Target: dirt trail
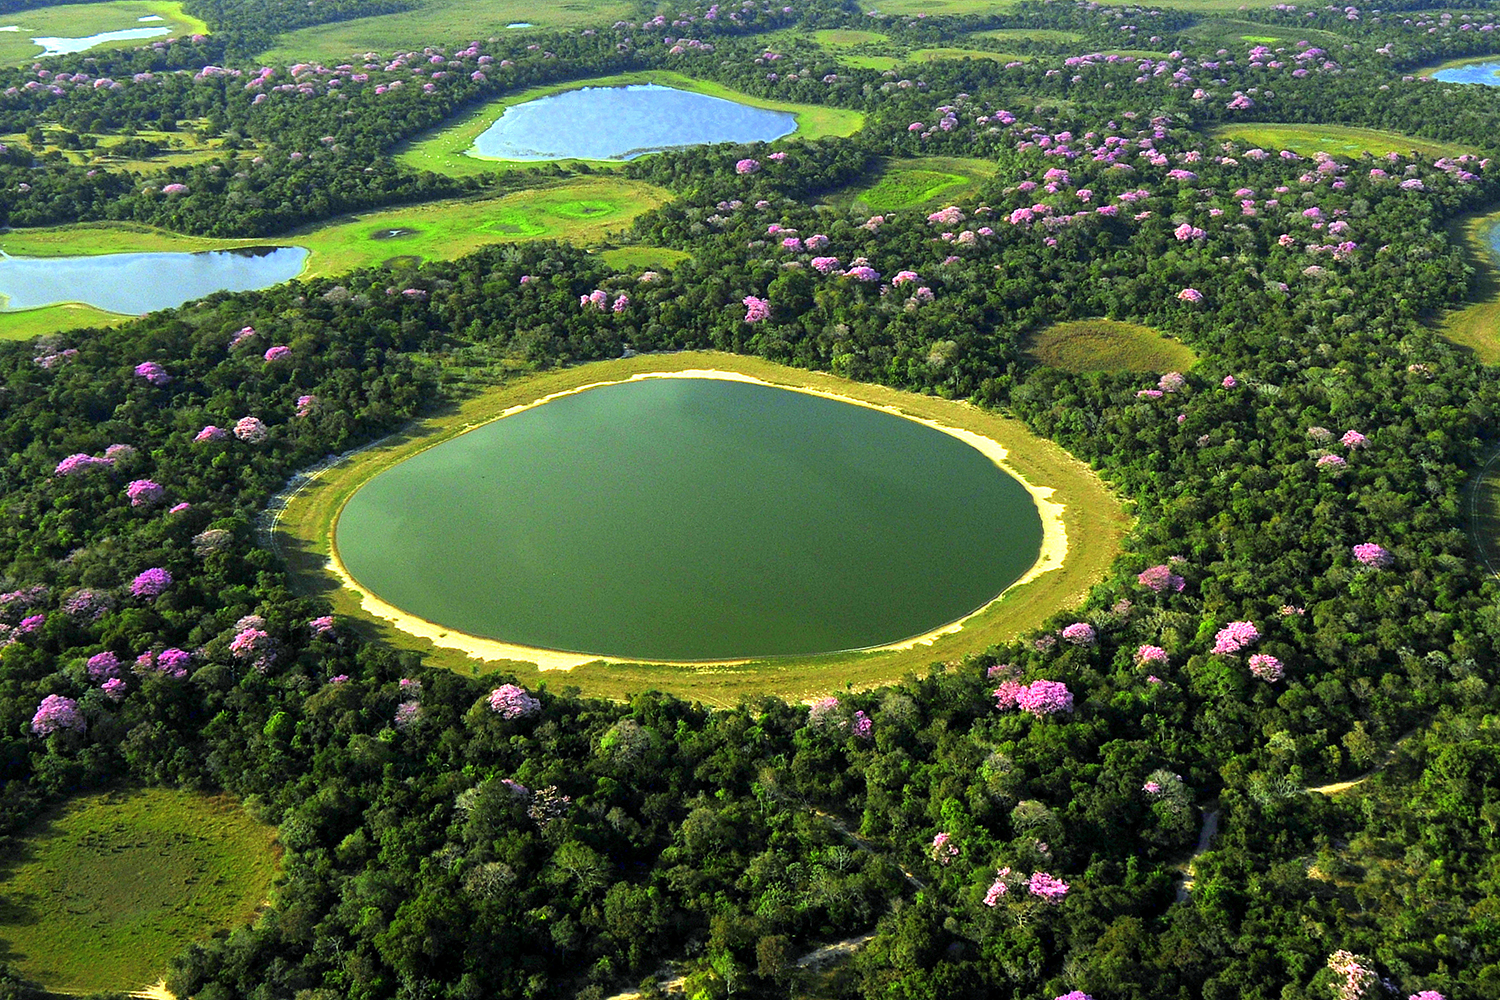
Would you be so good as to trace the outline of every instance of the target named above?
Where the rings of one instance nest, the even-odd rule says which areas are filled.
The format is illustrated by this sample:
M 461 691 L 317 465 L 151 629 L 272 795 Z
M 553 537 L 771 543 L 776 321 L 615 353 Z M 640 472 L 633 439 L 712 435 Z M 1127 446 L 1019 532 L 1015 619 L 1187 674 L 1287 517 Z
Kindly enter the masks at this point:
M 1183 882 L 1178 886 L 1176 902 L 1181 903 L 1189 901 L 1194 883 L 1194 861 L 1209 849 L 1213 838 L 1217 834 L 1220 818 L 1220 810 L 1215 808 L 1205 810 L 1199 838 L 1194 854 L 1180 868 L 1184 874 Z

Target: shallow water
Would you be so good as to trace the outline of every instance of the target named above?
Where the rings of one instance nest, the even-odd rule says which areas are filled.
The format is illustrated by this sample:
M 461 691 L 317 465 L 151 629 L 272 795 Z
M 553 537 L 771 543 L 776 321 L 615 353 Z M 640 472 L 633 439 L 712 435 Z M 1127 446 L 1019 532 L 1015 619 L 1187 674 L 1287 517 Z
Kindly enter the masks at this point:
M 511 107 L 475 141 L 474 152 L 481 157 L 516 160 L 542 160 L 568 158 L 629 160 L 649 152 L 705 143 L 766 141 L 795 132 L 797 122 L 793 114 L 753 107 L 728 100 L 652 84 L 614 87 L 588 87 L 551 95 Z
M 121 40 L 140 39 L 168 35 L 169 29 L 165 27 L 140 27 L 104 32 L 82 37 L 34 37 L 30 39 L 45 50 L 37 55 L 42 57 L 76 53 L 85 51 L 105 42 Z
M 1439 70 L 1433 73 L 1433 78 L 1442 82 L 1465 83 L 1475 83 L 1493 86 L 1500 86 L 1500 59 L 1471 64 Z
M 242 291 L 268 287 L 296 276 L 301 271 L 309 251 L 301 247 L 264 247 L 239 250 L 192 253 L 132 253 L 56 258 L 0 257 L 0 293 L 10 311 L 63 302 L 82 302 L 110 312 L 136 314 L 173 307 L 216 291 Z
M 350 498 L 335 527 L 339 554 L 350 574 L 381 598 L 417 616 L 466 633 L 536 647 L 649 659 L 689 660 L 814 653 L 881 645 L 926 633 L 981 607 L 1029 569 L 1040 552 L 1041 518 L 1026 489 L 978 451 L 948 434 L 884 412 L 784 389 L 723 380 L 670 378 L 611 385 L 569 395 L 500 420 L 427 450 L 376 476 Z

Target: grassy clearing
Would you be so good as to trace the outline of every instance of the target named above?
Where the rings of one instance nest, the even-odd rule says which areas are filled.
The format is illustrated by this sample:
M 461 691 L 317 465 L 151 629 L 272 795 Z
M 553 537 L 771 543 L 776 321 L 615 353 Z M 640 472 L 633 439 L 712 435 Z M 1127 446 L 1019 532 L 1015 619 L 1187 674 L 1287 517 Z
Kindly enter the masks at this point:
M 275 830 L 252 821 L 232 800 L 167 789 L 145 789 L 89 795 L 67 803 L 34 826 L 0 869 L 0 959 L 23 975 L 56 990 L 75 993 L 134 988 L 157 981 L 167 972 L 169 959 L 190 942 L 250 921 L 268 897 L 276 868 Z
M 690 256 L 687 252 L 666 248 L 640 245 L 616 248 L 602 251 L 600 255 L 610 267 L 622 272 L 634 272 L 646 270 L 667 271 Z
M 929 63 L 941 60 L 958 59 L 985 59 L 1003 62 L 1026 61 L 1031 57 L 1010 53 L 952 47 L 932 48 L 918 49 L 911 52 L 908 61 L 915 63 Z
M 98 164 L 121 170 L 147 173 L 214 159 L 223 155 L 223 137 L 203 138 L 194 130 L 204 128 L 205 121 L 184 120 L 177 131 L 139 130 L 131 134 L 80 133 L 77 138 L 94 143 L 92 148 L 69 148 L 65 141 L 72 134 L 54 123 L 39 123 L 46 141 L 37 152 L 39 156 L 56 151 L 73 164 Z M 0 134 L 0 142 L 9 145 L 25 145 L 29 141 L 23 133 Z M 154 151 L 149 150 L 143 143 L 156 147 Z M 83 145 L 75 141 L 75 147 Z
M 889 36 L 877 32 L 849 29 L 826 29 L 814 31 L 811 36 L 815 42 L 824 47 L 844 47 L 889 42 Z
M 1245 48 L 1250 45 L 1289 46 L 1300 39 L 1328 48 L 1340 46 L 1347 41 L 1346 37 L 1330 31 L 1305 27 L 1294 28 L 1234 18 L 1216 18 L 1207 20 L 1186 30 L 1183 34 L 1199 42 L 1220 45 L 1233 50 Z
M 1090 470 L 1053 444 L 1032 435 L 1021 423 L 965 404 L 906 393 L 786 367 L 758 359 L 713 352 L 685 352 L 608 361 L 523 377 L 419 422 L 321 476 L 295 496 L 278 523 L 275 542 L 301 592 L 324 597 L 363 634 L 397 647 L 422 652 L 430 664 L 474 675 L 498 668 L 514 672 L 528 684 L 576 685 L 590 695 L 620 698 L 653 688 L 718 705 L 733 705 L 743 696 L 768 691 L 796 700 L 846 687 L 870 687 L 989 646 L 1042 623 L 1056 611 L 1079 601 L 1112 563 L 1129 522 L 1119 504 Z M 355 592 L 343 588 L 327 568 L 333 523 L 347 498 L 370 478 L 415 453 L 495 417 L 508 407 L 598 381 L 625 378 L 635 373 L 705 369 L 733 370 L 774 383 L 831 391 L 985 434 L 1009 448 L 1009 461 L 1031 484 L 1055 488 L 1053 499 L 1065 504 L 1064 523 L 1070 546 L 1063 566 L 1015 589 L 967 623 L 962 630 L 908 650 L 781 659 L 737 665 L 659 665 L 594 663 L 563 672 L 543 672 L 525 662 L 483 663 L 402 632 L 364 613 Z
M 1500 212 L 1452 221 L 1447 226 L 1449 238 L 1463 248 L 1466 262 L 1474 271 L 1470 292 L 1472 301 L 1464 307 L 1448 311 L 1435 325 L 1448 340 L 1474 351 L 1483 364 L 1500 364 L 1500 251 L 1496 250 L 1494 241 L 1500 237 Z M 1500 557 L 1495 564 L 1500 567 Z
M 1431 156 L 1456 155 L 1464 151 L 1460 147 L 1387 131 L 1331 125 L 1300 125 L 1266 124 L 1227 127 L 1214 130 L 1213 137 L 1218 140 L 1228 139 L 1269 149 L 1288 149 L 1305 156 L 1321 152 L 1344 157 L 1357 157 L 1367 152 L 1378 157 L 1390 152 L 1407 154 L 1415 152 Z
M 1081 33 L 1066 30 L 1050 29 L 1010 28 L 988 30 L 973 33 L 970 37 L 993 39 L 1005 41 L 1017 40 L 1068 44 L 1080 42 L 1085 38 Z
M 1106 319 L 1094 319 L 1048 325 L 1034 335 L 1028 349 L 1029 356 L 1042 364 L 1075 372 L 1112 371 L 1157 372 L 1189 369 L 1198 358 L 1189 347 L 1149 327 Z
M 275 47 L 257 57 L 264 62 L 293 62 L 308 59 L 339 63 L 352 54 L 370 51 L 389 53 L 425 45 L 464 44 L 474 40 L 518 32 L 507 25 L 524 22 L 540 28 L 593 27 L 636 18 L 636 5 L 626 0 L 564 0 L 560 3 L 539 4 L 531 0 L 426 0 L 413 10 L 308 27 L 282 35 Z
M 108 312 L 78 303 L 65 303 L 14 312 L 0 312 L 0 340 L 28 340 L 41 335 L 72 329 L 115 326 L 131 317 Z
M 981 181 L 995 175 L 997 165 L 987 160 L 952 157 L 925 157 L 887 161 L 874 184 L 856 193 L 852 200 L 852 205 L 862 211 L 885 212 L 927 205 L 938 200 L 953 200 Z
M 80 38 L 100 33 L 134 28 L 165 27 L 169 33 L 158 38 L 209 32 L 204 22 L 183 12 L 181 3 L 174 0 L 111 0 L 111 2 L 63 5 L 37 8 L 28 11 L 0 13 L 0 26 L 16 26 L 22 30 L 14 32 L 0 32 L 0 65 L 8 66 L 30 63 L 45 50 L 31 41 L 32 37 Z M 98 50 L 136 47 L 149 44 L 157 38 L 108 41 L 97 46 Z M 160 21 L 140 21 L 141 17 L 159 17 Z
M 560 92 L 592 86 L 617 86 L 652 83 L 725 99 L 752 106 L 793 113 L 797 121 L 796 137 L 805 138 L 851 135 L 863 125 L 862 113 L 839 108 L 774 101 L 751 97 L 718 85 L 668 71 L 643 71 L 534 88 L 489 102 L 410 142 L 397 151 L 397 159 L 410 166 L 453 176 L 462 176 L 536 166 L 535 162 L 505 161 L 469 155 L 476 138 L 490 127 L 509 107 Z M 617 161 L 591 161 L 599 165 L 620 166 Z
M 564 240 L 585 246 L 602 242 L 608 234 L 625 228 L 633 217 L 670 199 L 668 191 L 640 182 L 609 176 L 583 178 L 495 197 L 445 200 L 338 219 L 279 237 L 275 244 L 307 246 L 310 253 L 301 278 L 327 277 L 405 257 L 415 262 L 458 257 L 489 244 L 534 239 Z M 89 223 L 39 229 L 13 230 L 0 235 L 0 249 L 14 256 L 44 257 L 133 252 L 194 252 L 266 245 L 268 240 L 216 240 L 191 237 L 129 223 Z M 23 339 L 49 332 L 122 322 L 126 317 L 79 305 L 62 305 L 0 315 L 0 339 Z M 674 251 L 655 250 L 655 254 L 670 256 Z
M 889 0 L 889 2 L 866 3 L 863 8 L 867 12 L 876 11 L 890 15 L 923 15 L 930 16 L 996 13 L 1012 10 L 1016 5 L 1016 0 Z

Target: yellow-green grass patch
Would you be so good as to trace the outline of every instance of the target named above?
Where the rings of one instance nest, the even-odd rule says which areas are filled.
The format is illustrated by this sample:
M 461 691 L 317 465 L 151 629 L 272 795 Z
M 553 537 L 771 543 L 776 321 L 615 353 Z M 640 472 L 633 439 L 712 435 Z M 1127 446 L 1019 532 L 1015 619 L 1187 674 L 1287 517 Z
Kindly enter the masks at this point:
M 637 214 L 665 203 L 671 197 L 668 191 L 642 182 L 607 176 L 583 178 L 496 197 L 453 199 L 339 218 L 271 239 L 222 240 L 186 236 L 131 223 L 91 223 L 0 232 L 0 249 L 13 256 L 46 257 L 135 252 L 198 252 L 274 244 L 304 246 L 311 252 L 300 278 L 327 277 L 401 258 L 415 262 L 458 257 L 490 244 L 535 239 L 565 240 L 581 245 L 597 244 L 611 233 L 624 229 Z M 23 339 L 45 333 L 120 322 L 127 318 L 84 306 L 50 306 L 16 313 L 0 312 L 0 338 Z
M 1017 0 L 888 0 L 890 2 L 866 3 L 863 10 L 891 15 L 926 16 L 997 13 L 1012 10 L 1017 6 Z
M 997 172 L 997 164 L 981 159 L 950 157 L 926 157 L 889 161 L 883 166 L 879 179 L 853 196 L 853 205 L 861 210 L 886 212 L 926 205 L 939 200 L 953 200 L 982 180 L 992 177 Z
M 952 47 L 938 47 L 913 50 L 906 61 L 918 63 L 929 63 L 941 60 L 972 59 L 985 59 L 1003 62 L 1020 61 L 1027 61 L 1029 57 L 1018 54 Z
M 223 137 L 200 138 L 196 130 L 206 125 L 205 121 L 183 121 L 179 131 L 139 130 L 129 135 L 116 133 L 78 133 L 80 139 L 92 139 L 95 144 L 92 148 L 69 148 L 63 144 L 67 130 L 51 122 L 39 122 L 45 142 L 36 155 L 57 152 L 73 164 L 95 164 L 125 171 L 148 172 L 216 159 L 225 155 Z M 0 142 L 9 145 L 27 144 L 28 140 L 24 133 L 0 134 Z M 153 153 L 143 153 L 138 146 L 129 152 L 121 147 L 136 140 L 151 143 L 159 149 Z
M 901 65 L 902 61 L 894 57 L 888 56 L 856 55 L 839 55 L 840 64 L 851 68 L 883 71 L 893 69 Z
M 1367 152 L 1374 156 L 1382 156 L 1391 152 L 1409 154 L 1414 152 L 1436 157 L 1460 154 L 1464 149 L 1450 144 L 1407 136 L 1395 132 L 1344 126 L 1320 125 L 1261 124 L 1223 127 L 1214 131 L 1213 136 L 1216 140 L 1229 140 L 1269 149 L 1287 149 L 1305 156 L 1321 152 L 1343 157 L 1357 157 Z
M 1101 318 L 1051 324 L 1034 333 L 1028 345 L 1028 355 L 1039 363 L 1075 372 L 1116 371 L 1149 372 L 1182 371 L 1192 367 L 1197 359 L 1196 354 L 1184 344 L 1146 326 Z
M 0 311 L 0 340 L 28 340 L 45 334 L 88 327 L 110 327 L 126 321 L 130 317 L 105 311 L 79 303 L 64 303 L 13 312 Z
M 812 32 L 812 39 L 818 44 L 825 47 L 844 47 L 868 44 L 876 44 L 888 42 L 889 36 L 877 32 L 851 29 L 824 29 Z
M 1500 212 L 1486 215 L 1472 216 L 1452 221 L 1447 226 L 1449 238 L 1462 247 L 1466 262 L 1473 270 L 1469 304 L 1446 312 L 1436 323 L 1438 329 L 1450 341 L 1472 350 L 1483 363 L 1490 365 L 1500 364 L 1500 256 L 1492 242 L 1498 235 L 1495 230 L 1500 224 Z
M 606 249 L 599 254 L 611 268 L 623 272 L 634 272 L 646 270 L 662 271 L 671 269 L 677 264 L 691 257 L 687 252 L 668 248 L 640 245 Z
M 86 51 L 139 47 L 164 38 L 209 32 L 203 21 L 183 12 L 182 3 L 174 0 L 110 0 L 110 2 L 58 5 L 0 14 L 0 26 L 13 26 L 22 30 L 0 32 L 0 65 L 18 65 L 30 63 L 41 55 L 44 49 L 31 41 L 33 37 L 77 38 L 126 29 L 162 27 L 168 29 L 167 34 L 153 37 L 108 41 Z M 140 17 L 159 16 L 161 21 L 142 22 Z
M 275 47 L 257 57 L 262 63 L 291 62 L 308 59 L 333 63 L 345 61 L 353 54 L 369 51 L 388 53 L 431 45 L 462 45 L 475 40 L 519 33 L 507 25 L 526 22 L 539 28 L 596 27 L 635 18 L 636 5 L 624 0 L 564 0 L 560 3 L 539 4 L 531 0 L 425 0 L 411 10 L 317 25 L 292 31 L 280 37 Z
M 586 694 L 618 698 L 655 688 L 717 705 L 732 705 L 745 695 L 769 692 L 798 700 L 846 687 L 873 687 L 1009 639 L 1044 622 L 1055 612 L 1080 601 L 1113 561 L 1130 520 L 1096 475 L 1053 443 L 1032 435 L 1020 422 L 958 402 L 912 394 L 778 365 L 761 359 L 714 352 L 683 352 L 632 357 L 525 376 L 422 420 L 315 477 L 292 497 L 276 523 L 274 541 L 300 592 L 323 597 L 364 636 L 424 654 L 429 664 L 473 675 L 499 669 L 514 672 L 527 684 L 578 685 Z M 598 662 L 563 671 L 539 671 L 534 664 L 517 660 L 483 662 L 410 634 L 366 613 L 356 592 L 345 588 L 329 568 L 332 529 L 343 504 L 366 481 L 410 456 L 501 415 L 507 408 L 598 382 L 625 379 L 640 373 L 704 370 L 734 371 L 773 384 L 830 392 L 985 435 L 1006 446 L 1009 465 L 1032 486 L 1054 488 L 1051 500 L 1064 505 L 1062 517 L 1069 548 L 1061 566 L 1014 588 L 954 632 L 908 649 L 781 659 L 730 665 L 660 665 Z
M 1005 41 L 1025 41 L 1068 44 L 1081 42 L 1085 36 L 1081 33 L 1072 31 L 1055 29 L 1008 28 L 986 30 L 972 33 L 969 37 L 993 39 Z
M 457 177 L 533 166 L 537 163 L 481 158 L 470 153 L 477 137 L 495 123 L 507 108 L 561 92 L 588 87 L 609 87 L 636 84 L 655 84 L 725 99 L 751 106 L 793 113 L 797 121 L 796 138 L 814 138 L 851 135 L 863 126 L 864 116 L 860 112 L 826 106 L 790 103 L 752 97 L 711 82 L 699 80 L 671 71 L 642 71 L 533 88 L 486 103 L 398 148 L 396 158 L 405 165 Z M 597 164 L 620 166 L 617 161 L 590 161 Z
M 268 899 L 278 860 L 274 829 L 257 823 L 228 798 L 155 788 L 94 794 L 66 802 L 33 826 L 9 855 L 0 876 L 0 957 L 20 974 L 56 991 L 73 993 L 138 989 L 167 974 L 169 959 L 189 943 L 249 922 Z

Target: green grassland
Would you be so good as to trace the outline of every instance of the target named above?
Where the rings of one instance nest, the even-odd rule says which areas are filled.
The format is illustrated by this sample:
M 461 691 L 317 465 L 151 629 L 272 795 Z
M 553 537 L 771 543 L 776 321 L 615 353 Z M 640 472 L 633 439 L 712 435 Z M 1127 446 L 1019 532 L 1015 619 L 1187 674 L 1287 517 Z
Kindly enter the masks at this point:
M 0 65 L 8 66 L 29 63 L 44 50 L 30 40 L 33 36 L 72 38 L 131 28 L 165 27 L 169 33 L 159 38 L 209 32 L 204 22 L 183 12 L 182 3 L 174 0 L 110 0 L 110 2 L 59 5 L 9 13 L 0 13 L 0 26 L 17 26 L 23 30 L 15 32 L 0 32 Z M 155 38 L 121 40 L 102 43 L 98 49 L 129 48 L 150 44 Z M 152 15 L 162 17 L 162 21 L 142 22 L 138 18 Z
M 140 987 L 164 977 L 171 957 L 191 942 L 250 921 L 267 900 L 278 863 L 274 829 L 255 822 L 230 800 L 164 788 L 94 794 L 70 801 L 36 824 L 0 867 L 0 958 L 22 975 L 57 991 L 77 993 Z
M 506 27 L 512 23 L 528 23 L 540 28 L 595 27 L 635 17 L 637 6 L 627 0 L 564 0 L 558 3 L 539 4 L 531 0 L 425 0 L 412 10 L 307 27 L 283 35 L 275 47 L 257 57 L 264 62 L 291 62 L 308 59 L 330 62 L 344 61 L 352 54 L 370 51 L 387 53 L 430 45 L 457 45 L 517 31 Z
M 677 264 L 691 257 L 687 252 L 668 248 L 640 245 L 603 250 L 600 255 L 611 268 L 623 272 L 633 272 L 646 270 L 665 271 L 670 270 Z
M 913 50 L 906 61 L 914 63 L 929 63 L 941 60 L 970 58 L 975 59 L 988 59 L 1002 62 L 1027 61 L 1030 57 L 1012 53 L 954 47 L 936 47 Z
M 214 159 L 224 154 L 223 137 L 203 138 L 196 133 L 208 123 L 202 120 L 183 120 L 176 131 L 138 130 L 130 134 L 108 133 L 81 133 L 78 138 L 94 140 L 93 148 L 69 148 L 62 143 L 67 131 L 52 122 L 38 122 L 46 141 L 36 152 L 40 157 L 55 151 L 74 164 L 96 164 L 122 170 L 147 173 Z M 0 143 L 23 146 L 29 142 L 23 133 L 0 134 Z M 129 151 L 122 147 L 136 140 L 154 144 L 159 151 L 146 154 L 139 146 Z
M 526 684 L 578 685 L 586 694 L 618 698 L 653 688 L 716 705 L 732 705 L 748 694 L 771 693 L 798 700 L 846 687 L 869 688 L 985 648 L 1041 624 L 1058 609 L 1078 602 L 1111 565 L 1130 520 L 1102 482 L 1086 467 L 1057 446 L 1031 434 L 1020 422 L 953 401 L 911 394 L 778 365 L 760 359 L 713 352 L 682 352 L 607 361 L 522 377 L 412 425 L 314 479 L 292 499 L 276 524 L 275 548 L 286 561 L 299 592 L 324 597 L 360 634 L 398 648 L 422 652 L 429 664 L 473 675 L 500 669 L 513 672 Z M 733 665 L 661 665 L 599 662 L 564 671 L 540 671 L 531 663 L 512 661 L 484 663 L 401 631 L 363 612 L 356 592 L 343 588 L 328 568 L 333 521 L 349 496 L 374 475 L 439 442 L 501 414 L 507 407 L 598 381 L 625 378 L 636 373 L 695 369 L 734 370 L 775 384 L 822 389 L 982 433 L 1006 445 L 1010 465 L 1034 485 L 1054 488 L 1053 500 L 1065 504 L 1064 525 L 1070 547 L 1061 567 L 1016 587 L 953 633 L 905 650 L 780 659 Z
M 1117 371 L 1145 372 L 1184 371 L 1197 361 L 1196 354 L 1185 345 L 1145 326 L 1106 319 L 1093 319 L 1048 325 L 1033 336 L 1028 346 L 1028 355 L 1039 363 L 1074 372 Z
M 1056 29 L 1009 28 L 988 30 L 971 33 L 968 37 L 991 39 L 1003 41 L 1025 41 L 1062 44 L 1071 44 L 1081 42 L 1084 37 L 1083 33 Z
M 1500 213 L 1456 219 L 1447 225 L 1448 238 L 1463 248 L 1466 263 L 1473 269 L 1470 291 L 1470 303 L 1461 308 L 1450 310 L 1437 321 L 1436 326 L 1447 339 L 1473 351 L 1484 364 L 1500 364 L 1500 256 L 1491 244 L 1495 228 L 1500 225 Z
M 533 239 L 561 239 L 585 246 L 602 242 L 607 234 L 624 228 L 637 214 L 665 203 L 671 194 L 643 182 L 608 176 L 582 178 L 496 197 L 452 199 L 345 217 L 269 240 L 219 240 L 190 237 L 129 223 L 93 223 L 0 232 L 0 250 L 15 256 L 42 257 L 132 252 L 203 251 L 275 244 L 305 246 L 311 251 L 301 278 L 330 276 L 396 259 L 428 260 L 456 258 L 488 244 Z M 85 326 L 108 325 L 126 318 L 81 306 L 52 306 L 0 315 L 0 339 L 16 339 Z
M 938 200 L 953 200 L 996 172 L 998 166 L 987 160 L 955 157 L 926 157 L 888 161 L 883 165 L 877 181 L 853 194 L 852 205 L 860 210 L 887 212 L 927 205 Z
M 889 36 L 876 32 L 851 29 L 825 29 L 812 32 L 812 39 L 818 44 L 826 48 L 835 47 L 844 47 L 889 42 Z
M 798 104 L 754 98 L 715 84 L 668 71 L 643 71 L 535 88 L 486 103 L 403 146 L 397 153 L 397 160 L 409 166 L 454 176 L 489 173 L 534 164 L 481 158 L 468 153 L 477 137 L 494 123 L 508 107 L 560 92 L 591 86 L 617 86 L 652 83 L 730 100 L 757 107 L 794 113 L 797 121 L 797 136 L 804 138 L 851 135 L 863 125 L 864 116 L 858 112 L 826 106 Z M 617 161 L 593 161 L 614 165 Z
M 1257 124 L 1219 128 L 1212 133 L 1215 139 L 1228 139 L 1272 150 L 1287 149 L 1305 156 L 1323 152 L 1343 157 L 1357 157 L 1366 152 L 1378 156 L 1391 152 L 1407 154 L 1415 152 L 1431 156 L 1457 155 L 1464 150 L 1449 144 L 1411 137 L 1392 132 L 1353 127 L 1324 125 Z
M 1240 51 L 1250 45 L 1289 46 L 1300 40 L 1306 40 L 1313 44 L 1329 48 L 1342 45 L 1348 39 L 1334 32 L 1300 26 L 1271 25 L 1242 19 L 1224 18 L 1207 20 L 1186 30 L 1184 35 L 1204 44 L 1215 44 Z

